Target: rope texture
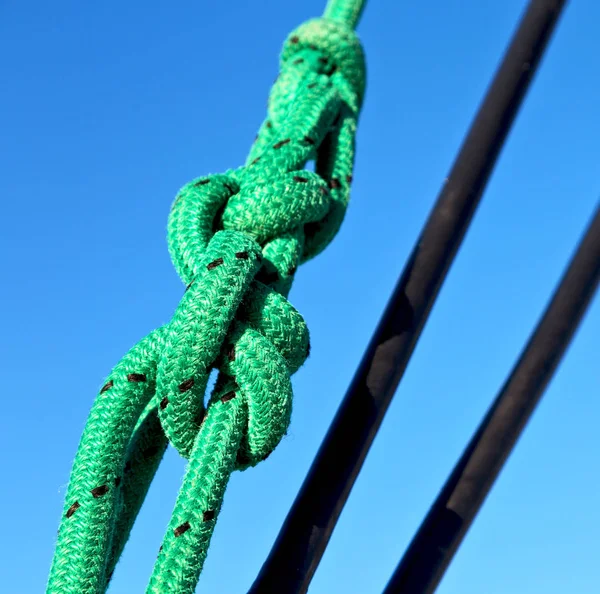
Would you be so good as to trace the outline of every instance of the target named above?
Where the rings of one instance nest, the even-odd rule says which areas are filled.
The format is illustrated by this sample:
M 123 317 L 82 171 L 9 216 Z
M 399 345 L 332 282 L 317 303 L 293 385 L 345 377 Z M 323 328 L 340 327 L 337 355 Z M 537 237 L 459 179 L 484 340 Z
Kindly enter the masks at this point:
M 168 227 L 169 249 L 175 267 L 187 288 L 171 321 L 136 344 L 113 370 L 96 399 L 89 416 L 73 466 L 47 590 L 49 594 L 93 594 L 105 592 L 143 500 L 169 442 L 189 461 L 168 529 L 156 561 L 147 592 L 194 593 L 231 471 L 250 467 L 267 458 L 286 433 L 290 420 L 292 400 L 291 376 L 309 355 L 309 333 L 302 317 L 286 299 L 298 265 L 322 251 L 338 231 L 349 200 L 357 119 L 365 88 L 365 66 L 362 48 L 353 30 L 363 6 L 360 0 L 329 0 L 324 17 L 308 21 L 290 34 L 282 50 L 279 76 L 270 93 L 268 113 L 244 167 L 197 179 L 183 187 L 172 206 Z M 206 408 L 203 399 L 212 368 L 220 372 Z M 311 158 L 315 160 L 315 173 L 303 169 Z

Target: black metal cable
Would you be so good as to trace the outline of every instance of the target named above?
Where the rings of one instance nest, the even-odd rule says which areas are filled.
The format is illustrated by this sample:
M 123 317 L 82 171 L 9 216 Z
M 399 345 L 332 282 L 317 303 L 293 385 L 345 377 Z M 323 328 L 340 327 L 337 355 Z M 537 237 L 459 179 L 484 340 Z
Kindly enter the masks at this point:
M 451 474 L 396 569 L 383 594 L 433 594 L 496 479 L 543 394 L 575 332 L 597 288 L 600 277 L 600 205 L 594 217 L 549 305 L 505 384 Z

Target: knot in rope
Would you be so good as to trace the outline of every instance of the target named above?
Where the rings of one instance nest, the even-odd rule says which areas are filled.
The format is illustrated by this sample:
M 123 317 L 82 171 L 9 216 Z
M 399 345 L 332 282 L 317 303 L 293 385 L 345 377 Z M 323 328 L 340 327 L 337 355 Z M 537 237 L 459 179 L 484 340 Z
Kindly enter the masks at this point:
M 291 412 L 291 388 L 290 375 L 302 365 L 308 353 L 308 330 L 302 318 L 285 297 L 255 278 L 263 263 L 262 247 L 244 231 L 224 230 L 212 235 L 218 213 L 239 187 L 233 178 L 221 175 L 198 179 L 183 188 L 173 206 L 169 223 L 170 250 L 175 267 L 188 288 L 166 332 L 166 343 L 158 361 L 156 394 L 159 399 L 159 417 L 167 437 L 182 455 L 189 457 L 204 411 L 203 398 L 211 368 L 216 367 L 230 378 L 228 396 L 241 393 L 248 406 L 248 421 L 239 455 L 239 466 L 254 464 L 268 455 L 286 432 Z
M 362 47 L 355 33 L 346 23 L 326 18 L 309 20 L 287 37 L 280 59 L 280 73 L 271 91 L 268 104 L 268 116 L 261 128 L 244 167 L 237 171 L 242 190 L 227 206 L 223 214 L 224 228 L 235 227 L 256 234 L 259 241 L 272 233 L 276 234 L 286 230 L 299 233 L 303 247 L 299 262 L 304 262 L 321 252 L 335 236 L 343 220 L 349 197 L 357 120 L 364 95 L 366 67 Z M 314 160 L 316 175 L 303 169 L 309 160 Z M 264 209 L 260 213 L 254 210 L 258 205 Z M 297 200 L 287 200 L 292 194 Z
M 358 110 L 363 102 L 366 80 L 366 64 L 362 46 L 354 30 L 345 23 L 327 18 L 319 18 L 307 21 L 301 25 L 289 35 L 284 45 L 281 57 L 281 68 L 285 68 L 286 64 L 302 58 L 307 58 L 315 68 L 317 72 L 331 76 L 336 74 L 350 87 L 345 93 L 345 98 L 353 109 Z
M 285 42 L 281 60 L 282 72 L 273 89 L 269 103 L 271 116 L 263 127 L 271 141 L 253 150 L 249 163 L 238 170 L 195 180 L 183 188 L 174 202 L 169 223 L 170 253 L 178 273 L 188 288 L 167 331 L 166 345 L 157 365 L 157 393 L 160 397 L 159 417 L 168 439 L 185 458 L 190 455 L 204 412 L 203 398 L 212 366 L 233 377 L 248 403 L 248 427 L 239 462 L 253 464 L 268 455 L 288 429 L 291 410 L 291 386 L 289 377 L 307 357 L 308 335 L 304 321 L 285 298 L 298 264 L 324 248 L 338 230 L 346 205 L 351 177 L 324 179 L 323 175 L 304 170 L 305 163 L 314 156 L 331 169 L 331 158 L 339 159 L 345 132 L 353 138 L 356 119 L 364 91 L 364 56 L 356 35 L 347 26 L 327 19 L 315 19 L 299 27 Z M 252 304 L 264 298 L 266 286 L 272 295 L 268 304 L 277 304 L 277 321 L 268 307 L 261 314 L 263 333 L 237 313 L 242 301 Z M 257 361 L 252 382 L 248 375 L 252 362 Z M 329 134 L 329 150 L 319 152 Z M 265 319 L 274 321 L 266 333 Z

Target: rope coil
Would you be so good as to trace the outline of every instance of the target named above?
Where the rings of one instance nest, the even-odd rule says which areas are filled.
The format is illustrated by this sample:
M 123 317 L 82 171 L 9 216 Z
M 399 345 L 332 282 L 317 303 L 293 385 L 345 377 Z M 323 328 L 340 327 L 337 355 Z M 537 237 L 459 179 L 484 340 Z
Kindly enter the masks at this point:
M 303 319 L 286 298 L 298 266 L 322 251 L 338 231 L 348 204 L 354 154 L 356 125 L 365 85 L 364 54 L 353 29 L 363 4 L 357 0 L 330 1 L 323 18 L 309 21 L 290 34 L 282 51 L 281 72 L 270 94 L 267 120 L 263 123 L 245 166 L 222 174 L 199 178 L 182 187 L 172 206 L 168 225 L 169 249 L 175 268 L 187 288 L 170 322 L 135 345 L 113 370 L 94 403 L 73 466 L 47 591 L 53 594 L 91 594 L 105 591 L 168 442 L 189 462 L 147 592 L 191 593 L 195 589 L 231 471 L 256 465 L 273 451 L 287 431 L 292 409 L 291 375 L 302 365 L 309 353 L 309 332 Z M 206 408 L 203 399 L 212 368 L 220 373 Z M 315 173 L 303 169 L 310 159 L 316 160 Z

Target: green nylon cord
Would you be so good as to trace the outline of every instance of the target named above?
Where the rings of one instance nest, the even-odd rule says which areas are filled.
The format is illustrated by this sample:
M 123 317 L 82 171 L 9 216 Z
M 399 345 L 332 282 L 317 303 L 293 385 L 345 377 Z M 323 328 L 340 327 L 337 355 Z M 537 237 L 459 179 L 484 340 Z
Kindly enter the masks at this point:
M 351 28 L 355 28 L 359 21 L 361 14 L 366 2 L 361 2 L 350 0 L 343 1 L 337 0 L 328 0 L 323 16 L 325 18 L 337 21 Z
M 365 2 L 360 0 L 329 0 L 323 18 L 310 20 L 291 33 L 282 50 L 279 76 L 270 93 L 268 112 L 244 166 L 224 174 L 198 178 L 182 188 L 172 206 L 168 227 L 169 250 L 176 269 L 187 288 L 170 322 L 139 341 L 115 367 L 94 401 L 74 462 L 46 593 L 51 594 L 96 594 L 105 592 L 168 443 L 188 460 L 185 476 L 146 592 L 186 594 L 194 593 L 231 472 L 256 465 L 270 454 L 288 430 L 292 406 L 291 375 L 302 365 L 309 353 L 309 333 L 303 319 L 286 298 L 299 264 L 315 256 L 332 240 L 341 225 L 349 199 L 357 120 L 365 89 L 365 67 L 362 49 L 354 30 Z M 210 372 L 219 369 L 217 383 L 205 408 L 204 397 Z M 308 161 L 315 159 L 315 172 L 304 170 Z

